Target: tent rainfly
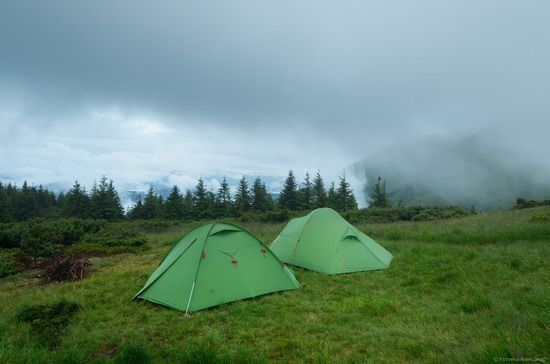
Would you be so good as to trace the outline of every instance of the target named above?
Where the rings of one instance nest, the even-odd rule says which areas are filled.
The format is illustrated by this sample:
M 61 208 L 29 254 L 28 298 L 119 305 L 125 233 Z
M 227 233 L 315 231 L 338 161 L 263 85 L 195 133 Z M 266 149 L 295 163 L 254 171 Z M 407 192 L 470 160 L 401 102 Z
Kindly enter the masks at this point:
M 182 311 L 192 312 L 229 302 L 258 296 L 277 291 L 296 289 L 300 287 L 291 270 L 285 266 L 259 239 L 241 227 L 234 224 L 224 222 L 204 224 L 193 229 L 184 235 L 172 246 L 141 290 L 135 295 L 134 299 L 143 299 Z
M 336 274 L 388 268 L 393 257 L 390 253 L 375 241 L 351 225 L 335 211 L 329 208 L 319 208 L 305 216 L 293 219 L 288 223 L 284 229 L 271 245 L 270 248 L 282 262 L 331 275 Z

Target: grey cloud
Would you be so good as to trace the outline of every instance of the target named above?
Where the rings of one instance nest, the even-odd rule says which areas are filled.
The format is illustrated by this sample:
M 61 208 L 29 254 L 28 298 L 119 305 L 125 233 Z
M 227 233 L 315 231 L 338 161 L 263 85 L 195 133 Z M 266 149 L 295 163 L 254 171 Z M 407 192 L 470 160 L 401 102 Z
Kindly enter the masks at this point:
M 468 133 L 485 126 L 504 121 L 520 124 L 548 118 L 550 107 L 546 96 L 550 94 L 550 24 L 547 20 L 550 3 L 544 0 L 521 2 L 510 0 L 464 1 L 321 1 L 233 2 L 131 1 L 127 0 L 80 2 L 64 1 L 15 1 L 0 3 L 0 81 L 5 89 L 23 89 L 19 114 L 8 119 L 35 128 L 61 128 L 65 124 L 86 122 L 80 115 L 94 108 L 120 108 L 129 114 L 156 113 L 176 124 L 230 128 L 244 135 L 256 135 L 284 129 L 339 146 L 347 154 L 350 163 L 396 140 L 436 133 Z

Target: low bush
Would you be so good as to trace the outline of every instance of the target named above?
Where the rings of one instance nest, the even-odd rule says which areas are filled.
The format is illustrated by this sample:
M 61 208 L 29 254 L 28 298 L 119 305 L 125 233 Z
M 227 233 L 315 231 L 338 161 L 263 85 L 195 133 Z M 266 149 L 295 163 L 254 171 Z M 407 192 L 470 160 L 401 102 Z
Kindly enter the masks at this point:
M 16 251 L 12 249 L 0 249 L 0 278 L 6 277 L 6 276 L 17 273 L 21 270 L 14 258 Z
M 57 346 L 60 342 L 63 331 L 70 321 L 80 308 L 78 304 L 70 302 L 63 299 L 56 303 L 40 305 L 35 305 L 23 308 L 17 315 L 18 321 L 30 324 L 32 338 L 33 336 L 38 343 L 51 348 Z

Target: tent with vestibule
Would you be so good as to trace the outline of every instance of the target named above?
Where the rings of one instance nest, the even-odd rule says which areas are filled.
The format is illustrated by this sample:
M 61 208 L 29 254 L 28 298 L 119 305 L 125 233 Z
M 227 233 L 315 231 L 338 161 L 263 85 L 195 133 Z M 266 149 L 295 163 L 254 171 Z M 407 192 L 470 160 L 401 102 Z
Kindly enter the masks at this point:
M 167 253 L 141 290 L 135 295 L 134 299 L 143 299 L 182 311 L 192 312 L 229 302 L 258 296 L 274 292 L 295 289 L 300 287 L 291 270 L 285 266 L 259 239 L 238 225 L 222 222 L 203 224 L 193 229 L 180 238 Z
M 368 236 L 350 224 L 335 211 L 329 208 L 319 208 L 304 216 L 291 220 L 269 247 L 282 262 L 331 275 L 335 274 L 388 268 L 393 257 L 386 249 Z

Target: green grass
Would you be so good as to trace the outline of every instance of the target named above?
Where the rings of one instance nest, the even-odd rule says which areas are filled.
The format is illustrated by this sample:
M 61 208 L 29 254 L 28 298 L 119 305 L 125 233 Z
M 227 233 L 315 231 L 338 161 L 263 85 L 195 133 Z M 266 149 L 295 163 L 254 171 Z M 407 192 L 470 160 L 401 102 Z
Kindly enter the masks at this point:
M 395 257 L 388 270 L 329 276 L 293 267 L 303 288 L 224 305 L 189 315 L 147 302 L 134 302 L 130 299 L 143 285 L 173 241 L 193 225 L 174 225 L 147 233 L 149 250 L 92 259 L 91 275 L 83 281 L 40 286 L 35 278 L 36 271 L 23 272 L 0 280 L 0 363 L 29 363 L 44 362 L 129 363 L 166 362 L 189 363 L 301 362 L 305 363 L 394 362 L 493 362 L 494 358 L 550 358 L 550 235 L 547 222 L 528 222 L 533 216 L 550 213 L 549 208 L 537 208 L 438 221 L 357 226 L 377 238 Z M 57 303 L 61 297 L 81 307 L 59 334 L 54 349 L 34 341 L 31 325 L 17 320 L 18 315 L 25 307 Z M 242 225 L 265 241 L 272 241 L 284 226 L 249 222 Z

